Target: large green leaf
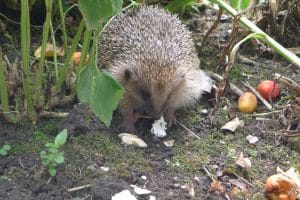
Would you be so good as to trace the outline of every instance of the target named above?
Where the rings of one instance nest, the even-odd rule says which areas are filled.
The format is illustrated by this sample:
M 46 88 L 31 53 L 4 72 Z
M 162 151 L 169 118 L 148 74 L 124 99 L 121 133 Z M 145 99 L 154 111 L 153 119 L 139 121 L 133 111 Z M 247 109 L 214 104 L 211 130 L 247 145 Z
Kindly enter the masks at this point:
M 230 5 L 237 10 L 245 10 L 250 5 L 251 1 L 252 0 L 230 0 Z
M 62 145 L 66 142 L 67 138 L 67 130 L 65 129 L 61 131 L 55 138 L 54 142 L 57 146 L 61 146 Z
M 171 12 L 178 12 L 183 10 L 187 7 L 192 6 L 197 3 L 197 0 L 174 0 L 168 4 L 165 8 L 167 10 Z
M 121 11 L 123 2 L 123 0 L 79 0 L 79 7 L 87 23 L 87 25 L 90 29 L 95 30 L 99 27 L 100 23 L 101 22 L 105 22 L 111 17 L 117 14 Z
M 123 89 L 121 85 L 106 72 L 100 72 L 97 68 L 95 64 L 89 64 L 80 74 L 79 81 L 77 89 L 77 93 L 80 101 L 85 103 L 89 105 L 92 110 L 99 119 L 104 122 L 106 126 L 109 126 L 111 121 L 113 112 L 116 108 L 119 102 L 123 96 Z

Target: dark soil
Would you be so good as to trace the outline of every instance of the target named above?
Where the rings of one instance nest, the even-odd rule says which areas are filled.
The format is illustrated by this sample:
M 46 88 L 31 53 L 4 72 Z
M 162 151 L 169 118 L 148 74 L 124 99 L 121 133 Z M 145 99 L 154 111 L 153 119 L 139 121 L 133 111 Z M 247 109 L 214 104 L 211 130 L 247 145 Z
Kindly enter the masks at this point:
M 4 144 L 10 144 L 12 148 L 6 156 L 0 156 L 0 199 L 18 200 L 73 199 L 89 199 L 110 200 L 113 195 L 125 189 L 129 189 L 134 194 L 131 184 L 147 189 L 159 200 L 204 199 L 202 200 L 225 199 L 225 193 L 233 199 L 263 199 L 264 183 L 267 177 L 275 173 L 278 166 L 284 170 L 294 167 L 300 171 L 299 143 L 290 143 L 279 134 L 286 130 L 289 124 L 296 123 L 293 129 L 297 129 L 296 117 L 291 114 L 285 117 L 290 121 L 285 123 L 281 115 L 275 113 L 258 118 L 254 116 L 241 114 L 236 108 L 237 95 L 229 93 L 216 106 L 212 97 L 206 96 L 193 108 L 181 110 L 177 113 L 178 120 L 202 139 L 197 139 L 178 125 L 168 129 L 168 136 L 162 139 L 156 138 L 150 133 L 151 120 L 140 120 L 137 124 L 138 134 L 149 146 L 144 149 L 123 145 L 118 137 L 119 131 L 116 127 L 121 120 L 117 111 L 114 115 L 114 119 L 110 128 L 105 127 L 91 112 L 87 107 L 81 104 L 76 104 L 69 109 L 62 109 L 70 114 L 67 118 L 43 119 L 35 125 L 24 122 L 17 125 L 12 125 L 0 120 L 0 147 Z M 201 61 L 202 68 L 222 74 L 223 70 L 219 65 L 218 60 L 221 51 L 228 40 L 232 19 L 227 18 L 220 23 L 217 29 L 209 37 L 205 43 L 201 40 L 216 18 L 216 13 L 208 9 L 201 12 L 193 12 L 186 15 L 183 20 L 193 32 L 195 42 Z M 254 86 L 262 79 L 272 79 L 272 72 L 280 73 L 296 81 L 300 81 L 300 70 L 270 53 L 266 54 L 254 45 L 248 42 L 243 48 L 240 54 L 254 61 L 255 65 L 248 64 L 238 60 L 230 76 L 230 81 L 236 84 L 244 90 L 241 81 L 248 81 Z M 57 175 L 52 179 L 38 157 L 46 142 L 52 141 L 56 134 L 64 128 L 68 130 L 69 139 L 63 147 L 65 154 L 65 161 L 58 169 Z M 235 133 L 224 132 L 219 130 L 224 124 L 238 115 L 245 123 L 244 127 L 239 127 Z M 292 94 L 286 88 L 282 87 L 281 99 L 273 103 L 278 110 L 284 108 L 288 103 L 292 104 Z M 246 171 L 235 164 L 236 159 L 242 154 L 250 159 L 252 164 L 250 171 Z M 223 185 L 226 193 L 210 191 L 210 185 L 213 178 L 219 180 Z M 258 137 L 259 141 L 253 145 L 248 143 L 245 137 L 250 134 Z M 175 143 L 173 147 L 165 147 L 164 141 L 174 139 Z M 87 185 L 87 188 L 68 193 L 68 189 Z M 0 33 L 0 45 L 4 47 L 8 40 Z M 264 113 L 268 112 L 264 106 L 260 104 L 256 113 Z M 11 52 L 16 50 L 7 45 L 2 53 Z M 139 200 L 149 199 L 149 195 L 136 195 Z M 8 31 L 12 36 L 16 34 L 8 23 Z M 240 188 L 237 194 L 231 193 L 234 187 Z M 203 109 L 207 109 L 209 114 L 204 113 Z M 241 176 L 248 182 L 242 181 Z M 239 186 L 244 185 L 243 191 Z M 195 191 L 193 196 L 190 191 Z M 108 167 L 107 171 L 102 167 Z

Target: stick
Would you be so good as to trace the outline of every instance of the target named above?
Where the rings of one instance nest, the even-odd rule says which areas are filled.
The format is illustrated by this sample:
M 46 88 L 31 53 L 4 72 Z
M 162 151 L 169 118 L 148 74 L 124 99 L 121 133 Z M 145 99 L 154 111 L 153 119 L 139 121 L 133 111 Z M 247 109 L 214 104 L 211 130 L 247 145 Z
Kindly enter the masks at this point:
M 297 96 L 300 96 L 300 85 L 299 85 L 294 81 L 289 78 L 286 77 L 281 75 L 282 74 L 275 73 L 274 75 L 275 79 L 279 81 L 279 82 L 283 84 L 290 89 L 295 92 Z
M 67 192 L 73 192 L 81 190 L 87 188 L 89 188 L 93 185 L 91 184 L 86 184 L 88 185 L 84 185 L 72 188 L 67 189 Z
M 183 124 L 176 120 L 176 123 L 191 134 L 192 135 L 198 139 L 202 139 L 201 138 L 188 128 Z
M 62 112 L 51 112 L 43 110 L 40 112 L 39 111 L 39 115 L 40 117 L 51 118 L 63 118 L 68 116 L 69 114 L 70 113 Z
M 241 96 L 244 92 L 235 85 L 231 83 L 230 84 L 230 88 L 237 96 Z M 222 76 L 211 71 L 207 70 L 205 72 L 211 77 L 214 79 L 219 80 L 217 81 L 221 81 L 223 78 Z
M 251 86 L 250 85 L 248 82 L 242 82 L 243 85 L 251 90 L 259 99 L 266 107 L 268 110 L 272 111 L 272 105 L 267 102 L 256 90 L 257 89 L 255 89 Z
M 260 113 L 248 114 L 245 116 L 258 117 L 262 117 L 274 114 L 283 112 L 280 110 L 275 110 L 273 111 L 264 113 Z

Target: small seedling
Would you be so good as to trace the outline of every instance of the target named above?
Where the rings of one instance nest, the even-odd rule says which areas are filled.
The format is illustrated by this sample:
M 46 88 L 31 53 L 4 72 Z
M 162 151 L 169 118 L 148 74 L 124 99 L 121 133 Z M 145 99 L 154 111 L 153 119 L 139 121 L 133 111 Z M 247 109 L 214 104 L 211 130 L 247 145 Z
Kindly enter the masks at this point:
M 66 142 L 67 138 L 67 130 L 65 129 L 59 133 L 55 138 L 54 143 L 46 143 L 45 145 L 46 149 L 44 152 L 44 150 L 40 152 L 40 157 L 42 161 L 42 164 L 47 167 L 48 171 L 51 176 L 55 176 L 57 172 L 57 169 L 56 169 L 58 165 L 63 163 L 64 161 L 64 152 L 62 151 L 60 151 L 60 147 Z
M 1 147 L 3 148 L 0 148 L 0 155 L 4 156 L 7 155 L 8 152 L 11 148 L 11 146 L 6 144 Z

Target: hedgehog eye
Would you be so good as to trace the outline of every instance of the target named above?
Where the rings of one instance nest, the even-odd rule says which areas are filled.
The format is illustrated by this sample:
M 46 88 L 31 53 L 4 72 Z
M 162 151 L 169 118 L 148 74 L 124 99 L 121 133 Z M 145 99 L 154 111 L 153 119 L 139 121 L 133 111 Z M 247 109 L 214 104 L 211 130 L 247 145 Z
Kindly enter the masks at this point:
M 126 80 L 127 80 L 131 79 L 132 75 L 132 74 L 131 70 L 127 69 L 126 69 L 124 73 L 125 79 Z
M 149 100 L 151 96 L 150 93 L 144 90 L 141 90 L 140 93 L 143 100 L 145 101 Z

